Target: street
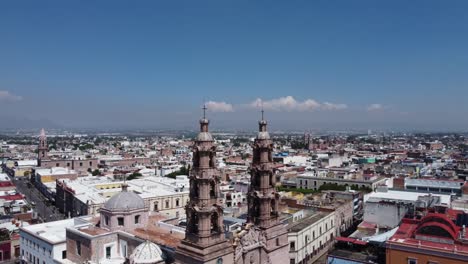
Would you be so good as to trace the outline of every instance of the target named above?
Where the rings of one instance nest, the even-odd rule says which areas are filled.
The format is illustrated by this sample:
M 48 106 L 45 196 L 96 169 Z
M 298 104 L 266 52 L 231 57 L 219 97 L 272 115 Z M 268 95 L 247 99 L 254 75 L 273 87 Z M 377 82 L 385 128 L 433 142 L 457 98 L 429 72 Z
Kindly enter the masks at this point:
M 58 212 L 58 211 L 53 205 L 49 205 L 49 206 L 45 203 L 46 199 L 32 184 L 28 185 L 29 181 L 28 177 L 13 177 L 9 175 L 15 185 L 18 192 L 26 196 L 26 199 L 32 207 L 34 211 L 38 213 L 38 217 L 44 222 L 48 222 L 53 221 L 64 219 L 64 216 Z M 35 202 L 35 206 L 31 205 Z

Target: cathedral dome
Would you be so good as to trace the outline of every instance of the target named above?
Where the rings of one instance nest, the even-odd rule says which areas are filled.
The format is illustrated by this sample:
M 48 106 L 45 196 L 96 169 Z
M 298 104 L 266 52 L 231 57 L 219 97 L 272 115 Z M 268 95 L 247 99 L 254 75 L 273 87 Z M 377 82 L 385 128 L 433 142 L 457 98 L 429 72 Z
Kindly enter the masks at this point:
M 149 241 L 145 241 L 145 242 L 136 247 L 130 257 L 131 261 L 131 263 L 138 264 L 144 264 L 163 263 L 165 257 L 163 252 L 162 251 L 159 246 Z
M 200 132 L 197 137 L 197 141 L 213 141 L 212 135 L 208 132 Z
M 136 193 L 127 191 L 125 187 L 123 187 L 123 191 L 113 196 L 104 204 L 103 208 L 110 211 L 119 211 L 134 210 L 143 209 L 145 208 L 145 204 L 143 199 L 137 194 Z
M 257 137 L 257 139 L 270 139 L 270 137 L 269 133 L 265 131 L 266 132 L 258 132 Z

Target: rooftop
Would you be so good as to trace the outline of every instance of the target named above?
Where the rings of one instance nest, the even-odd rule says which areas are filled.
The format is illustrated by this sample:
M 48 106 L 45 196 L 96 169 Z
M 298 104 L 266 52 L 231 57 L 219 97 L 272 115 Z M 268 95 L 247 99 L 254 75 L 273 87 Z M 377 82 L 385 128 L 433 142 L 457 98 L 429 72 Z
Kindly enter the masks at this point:
M 20 228 L 20 230 L 46 241 L 52 244 L 63 243 L 66 241 L 66 228 L 81 225 L 87 223 L 85 219 L 79 218 L 72 218 L 74 219 L 69 219 L 39 224 L 32 225 Z
M 427 213 L 427 215 L 421 219 L 403 219 L 397 231 L 387 242 L 391 244 L 396 244 L 405 247 L 425 248 L 423 249 L 443 252 L 450 252 L 451 254 L 464 255 L 468 256 L 468 238 L 467 233 L 463 234 L 461 227 L 455 225 L 452 218 L 463 212 L 455 210 L 448 209 L 446 214 L 438 213 Z
M 364 195 L 364 202 L 366 202 L 370 199 L 375 200 L 379 200 L 400 201 L 409 201 L 413 202 L 417 201 L 419 197 L 428 195 L 427 193 L 423 193 L 410 191 L 401 191 L 389 190 L 385 192 L 374 192 Z M 441 204 L 443 204 L 450 205 L 451 199 L 450 195 L 438 194 L 433 194 L 433 196 L 439 196 L 441 199 Z
M 312 225 L 325 217 L 334 212 L 328 213 L 322 212 L 318 212 L 310 216 L 299 221 L 292 225 L 287 227 L 289 232 L 298 232 Z

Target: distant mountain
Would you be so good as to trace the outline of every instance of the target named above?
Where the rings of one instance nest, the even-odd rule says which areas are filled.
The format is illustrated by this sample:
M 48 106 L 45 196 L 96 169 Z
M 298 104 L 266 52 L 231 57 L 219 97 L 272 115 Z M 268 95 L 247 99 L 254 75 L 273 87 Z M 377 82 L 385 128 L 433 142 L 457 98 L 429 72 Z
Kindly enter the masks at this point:
M 51 128 L 55 129 L 62 128 L 64 127 L 50 120 L 46 119 L 33 119 L 22 117 L 0 116 L 0 129 L 30 129 Z

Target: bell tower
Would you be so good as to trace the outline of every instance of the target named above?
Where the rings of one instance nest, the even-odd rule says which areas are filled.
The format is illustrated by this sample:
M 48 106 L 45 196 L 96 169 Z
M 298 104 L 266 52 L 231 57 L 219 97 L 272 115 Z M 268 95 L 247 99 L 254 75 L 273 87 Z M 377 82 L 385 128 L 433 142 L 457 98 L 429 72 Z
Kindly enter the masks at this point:
M 185 238 L 176 250 L 175 258 L 177 263 L 185 263 L 198 264 L 207 263 L 211 264 L 228 263 L 233 263 L 233 249 L 232 245 L 225 237 L 223 223 L 223 210 L 219 187 L 220 181 L 220 173 L 216 166 L 215 156 L 216 154 L 216 148 L 213 144 L 213 139 L 208 130 L 209 121 L 206 118 L 206 105 L 203 108 L 203 117 L 200 121 L 200 132 L 195 141 L 193 148 L 193 164 L 189 175 L 190 183 L 190 200 L 186 207 L 187 225 Z
M 44 128 L 43 130 L 42 128 L 39 136 L 38 155 L 39 166 L 41 160 L 45 160 L 48 159 L 48 150 L 47 139 Z
M 279 195 L 276 189 L 276 178 L 274 174 L 272 157 L 273 147 L 273 143 L 267 130 L 267 122 L 264 118 L 264 112 L 262 108 L 262 118 L 259 122 L 259 131 L 253 145 L 253 157 L 250 169 L 251 177 L 251 182 L 248 194 L 248 212 L 247 223 L 253 226 L 252 230 L 257 230 L 262 241 L 261 245 L 263 249 L 259 254 L 258 259 L 255 263 L 289 263 L 287 230 L 279 220 L 279 212 L 278 208 L 279 202 Z M 244 254 L 244 262 L 246 257 L 250 253 Z

